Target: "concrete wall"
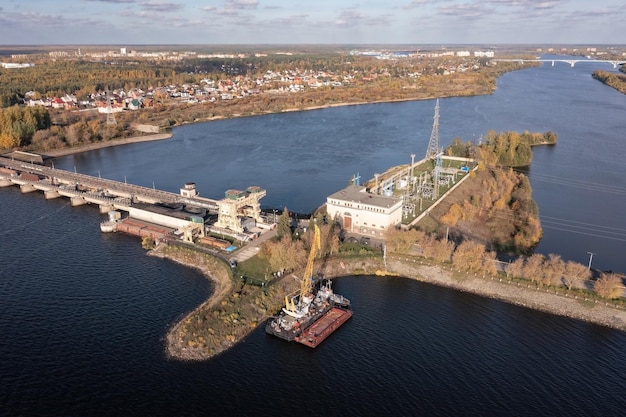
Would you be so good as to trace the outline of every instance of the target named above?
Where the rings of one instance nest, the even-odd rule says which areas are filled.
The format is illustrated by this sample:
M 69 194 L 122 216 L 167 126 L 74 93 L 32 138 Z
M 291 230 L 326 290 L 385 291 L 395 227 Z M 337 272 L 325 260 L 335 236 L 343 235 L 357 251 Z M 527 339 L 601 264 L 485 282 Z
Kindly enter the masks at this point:
M 133 218 L 175 229 L 180 229 L 184 227 L 190 223 L 190 221 L 176 218 L 132 207 L 128 207 L 129 217 Z

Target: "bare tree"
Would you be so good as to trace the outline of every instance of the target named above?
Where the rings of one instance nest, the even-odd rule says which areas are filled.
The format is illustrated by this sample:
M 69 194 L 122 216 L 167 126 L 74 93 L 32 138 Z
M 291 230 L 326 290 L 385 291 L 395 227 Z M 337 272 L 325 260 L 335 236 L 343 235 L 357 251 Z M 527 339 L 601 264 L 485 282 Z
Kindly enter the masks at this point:
M 543 255 L 535 253 L 526 259 L 524 266 L 523 273 L 523 277 L 537 283 L 541 283 L 542 278 L 543 274 L 542 270 L 544 261 Z
M 592 274 L 590 269 L 585 265 L 572 261 L 568 261 L 565 265 L 565 271 L 563 279 L 563 282 L 566 287 L 571 290 L 572 287 L 583 287 L 584 282 L 590 278 Z
M 516 260 L 508 264 L 506 268 L 506 272 L 508 276 L 520 278 L 524 276 L 523 274 L 525 259 L 524 257 L 518 257 Z
M 565 262 L 562 260 L 560 255 L 553 254 L 549 254 L 548 259 L 544 261 L 544 266 L 543 270 L 542 283 L 545 285 L 562 285 L 562 278 L 565 272 Z

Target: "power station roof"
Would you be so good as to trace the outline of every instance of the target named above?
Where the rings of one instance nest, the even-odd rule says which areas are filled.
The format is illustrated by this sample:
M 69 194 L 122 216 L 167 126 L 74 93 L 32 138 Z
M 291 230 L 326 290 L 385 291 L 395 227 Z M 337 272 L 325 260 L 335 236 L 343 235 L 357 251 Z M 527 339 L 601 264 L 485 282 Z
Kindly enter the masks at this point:
M 345 202 L 362 204 L 376 207 L 387 208 L 391 207 L 401 202 L 401 198 L 380 195 L 376 194 L 372 194 L 368 192 L 365 186 L 349 185 L 349 186 L 329 196 L 328 199 L 337 200 Z

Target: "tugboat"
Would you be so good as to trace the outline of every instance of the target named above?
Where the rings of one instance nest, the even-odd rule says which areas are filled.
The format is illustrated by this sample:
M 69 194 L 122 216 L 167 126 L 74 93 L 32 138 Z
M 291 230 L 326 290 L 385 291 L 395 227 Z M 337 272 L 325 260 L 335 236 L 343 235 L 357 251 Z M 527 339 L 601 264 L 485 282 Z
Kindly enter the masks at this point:
M 331 286 L 331 281 L 316 277 L 312 273 L 315 256 L 320 247 L 320 234 L 318 226 L 314 224 L 314 238 L 300 290 L 285 297 L 285 306 L 277 316 L 270 319 L 266 326 L 266 333 L 270 334 L 288 341 L 294 341 L 313 348 L 317 346 L 352 316 L 352 311 L 350 301 L 341 295 L 334 293 Z

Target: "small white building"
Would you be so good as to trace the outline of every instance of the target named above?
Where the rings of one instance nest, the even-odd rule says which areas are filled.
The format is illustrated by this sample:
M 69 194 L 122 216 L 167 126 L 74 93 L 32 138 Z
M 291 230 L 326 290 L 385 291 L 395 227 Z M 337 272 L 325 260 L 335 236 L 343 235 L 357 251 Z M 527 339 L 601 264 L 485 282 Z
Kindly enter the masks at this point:
M 372 194 L 367 191 L 365 186 L 351 185 L 327 197 L 326 207 L 329 217 L 340 222 L 343 228 L 348 231 L 365 235 L 381 236 L 387 227 L 399 225 L 402 219 L 402 199 L 394 197 Z

